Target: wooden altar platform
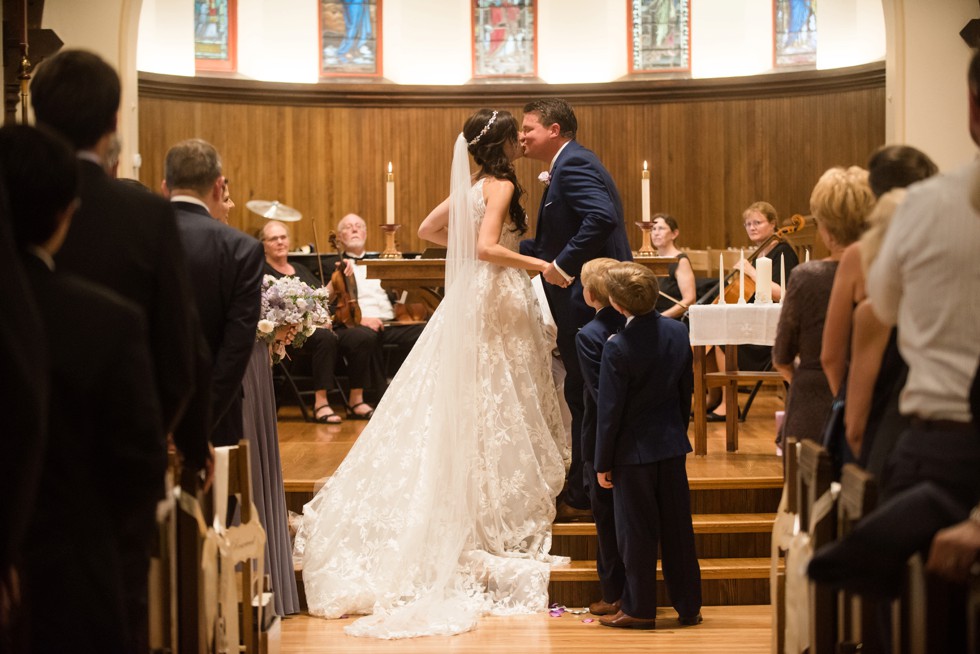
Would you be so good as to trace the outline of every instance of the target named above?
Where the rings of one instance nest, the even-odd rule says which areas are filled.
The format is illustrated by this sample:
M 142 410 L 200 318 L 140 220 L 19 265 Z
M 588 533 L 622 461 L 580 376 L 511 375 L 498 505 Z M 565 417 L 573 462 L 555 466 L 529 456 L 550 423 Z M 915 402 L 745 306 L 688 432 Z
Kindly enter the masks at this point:
M 702 568 L 705 605 L 755 605 L 769 602 L 769 546 L 771 529 L 782 488 L 782 462 L 775 452 L 775 411 L 782 408 L 782 400 L 770 389 L 759 394 L 742 429 L 738 452 L 726 452 L 725 424 L 711 423 L 708 427 L 708 455 L 702 456 L 688 455 L 687 466 L 692 496 L 696 544 Z M 367 422 L 345 421 L 339 425 L 322 425 L 303 422 L 296 407 L 284 407 L 280 412 L 280 447 L 287 504 L 291 510 L 300 513 L 304 504 L 339 465 Z M 572 563 L 552 569 L 551 600 L 570 606 L 584 606 L 598 594 L 598 579 L 595 567 L 596 549 L 594 525 L 590 523 L 554 525 L 552 553 L 570 556 Z M 668 605 L 663 583 L 659 587 L 662 605 Z

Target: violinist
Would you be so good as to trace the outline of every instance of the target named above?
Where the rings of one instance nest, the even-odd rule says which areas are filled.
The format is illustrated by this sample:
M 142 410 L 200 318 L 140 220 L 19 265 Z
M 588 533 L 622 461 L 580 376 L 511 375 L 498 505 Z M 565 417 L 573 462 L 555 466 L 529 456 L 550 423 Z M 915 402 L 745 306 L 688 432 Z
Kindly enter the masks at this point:
M 334 412 L 327 399 L 327 389 L 335 387 L 335 370 L 338 354 L 342 354 L 346 360 L 351 387 L 348 401 L 350 408 L 347 416 L 352 419 L 368 420 L 373 413 L 373 408 L 364 401 L 364 389 L 367 384 L 379 344 L 377 333 L 367 327 L 343 328 L 339 327 L 335 330 L 330 328 L 318 328 L 307 340 L 301 351 L 311 353 L 315 393 L 314 416 L 317 422 L 325 424 L 339 424 L 343 419 Z M 271 219 L 263 227 L 260 234 L 265 253 L 265 273 L 275 277 L 294 276 L 314 288 L 321 286 L 321 282 L 303 265 L 287 260 L 290 246 L 288 233 L 285 224 Z M 298 350 L 289 346 L 286 351 L 291 357 Z
M 774 302 L 781 299 L 780 285 L 782 270 L 789 277 L 792 270 L 800 261 L 791 243 L 773 237 L 777 228 L 778 217 L 775 208 L 766 201 L 758 201 L 750 205 L 743 213 L 743 225 L 755 251 L 752 260 L 763 255 L 772 260 L 772 298 Z M 768 369 L 771 364 L 771 347 L 760 345 L 743 345 L 738 348 L 738 366 L 739 370 L 760 371 Z M 711 389 L 707 402 L 709 422 L 724 422 L 726 414 L 725 389 Z M 714 347 L 715 357 L 708 360 L 708 371 L 725 370 L 725 355 L 723 347 Z M 736 263 L 735 270 L 744 269 L 746 279 L 756 280 L 756 269 L 747 259 Z M 747 292 L 745 297 L 748 302 L 754 301 L 754 296 Z
M 680 234 L 677 220 L 671 215 L 663 213 L 653 215 L 653 228 L 651 232 L 651 240 L 660 257 L 677 257 L 677 261 L 669 265 L 667 278 L 660 280 L 660 297 L 655 308 L 664 316 L 680 320 L 686 313 L 688 307 L 695 302 L 697 295 L 695 276 L 689 257 L 675 246 L 675 240 Z
M 366 253 L 367 227 L 365 220 L 353 212 L 344 216 L 336 226 L 337 246 L 343 258 L 354 262 L 353 271 L 356 282 L 356 298 L 361 314 L 360 324 L 380 334 L 380 341 L 383 346 L 392 346 L 389 364 L 385 373 L 392 377 L 408 355 L 424 328 L 424 324 L 419 321 L 405 322 L 393 322 L 396 318 L 396 307 L 400 308 L 382 287 L 380 280 L 367 278 L 366 267 L 359 262 L 371 256 Z

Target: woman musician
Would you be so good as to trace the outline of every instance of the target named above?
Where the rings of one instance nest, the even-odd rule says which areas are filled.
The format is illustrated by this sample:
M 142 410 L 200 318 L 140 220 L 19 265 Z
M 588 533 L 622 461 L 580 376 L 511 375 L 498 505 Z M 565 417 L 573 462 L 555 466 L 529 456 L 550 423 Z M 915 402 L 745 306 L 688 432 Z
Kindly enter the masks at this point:
M 655 308 L 661 315 L 679 320 L 683 318 L 689 306 L 695 302 L 697 294 L 694 271 L 689 258 L 675 246 L 675 240 L 679 235 L 679 227 L 675 218 L 665 213 L 658 213 L 653 216 L 653 226 L 651 232 L 651 240 L 660 257 L 677 257 L 677 261 L 669 266 L 667 277 L 660 280 L 660 297 Z
M 799 259 L 792 245 L 778 238 L 773 238 L 776 233 L 778 218 L 775 208 L 767 202 L 760 201 L 752 204 L 743 212 L 743 224 L 749 238 L 756 250 L 751 259 L 765 256 L 772 260 L 772 286 L 771 293 L 773 301 L 780 301 L 782 274 L 789 276 L 793 268 L 798 265 Z M 738 348 L 738 366 L 740 370 L 759 371 L 768 369 L 771 364 L 772 346 L 744 345 Z M 707 421 L 723 422 L 726 418 L 725 389 L 715 388 L 710 391 L 707 404 L 708 410 Z M 715 358 L 708 357 L 708 371 L 725 370 L 725 353 L 723 347 L 714 347 Z M 745 277 L 754 283 L 757 271 L 750 261 L 743 259 L 736 264 L 735 270 L 744 270 Z M 754 296 L 746 292 L 747 302 L 754 302 Z
M 357 325 L 345 329 L 319 328 L 308 338 L 303 350 L 311 354 L 315 393 L 314 416 L 317 423 L 336 424 L 342 421 L 341 416 L 335 413 L 327 400 L 327 390 L 335 386 L 335 369 L 338 353 L 343 355 L 347 363 L 347 372 L 350 382 L 348 418 L 366 420 L 373 414 L 373 408 L 364 401 L 364 389 L 371 377 L 372 364 L 379 346 L 378 332 Z M 290 245 L 288 233 L 285 224 L 270 219 L 264 226 L 260 234 L 266 256 L 265 273 L 275 277 L 294 276 L 314 288 L 322 285 L 309 269 L 298 263 L 293 263 L 288 260 Z M 287 351 L 291 357 L 295 350 L 288 346 Z

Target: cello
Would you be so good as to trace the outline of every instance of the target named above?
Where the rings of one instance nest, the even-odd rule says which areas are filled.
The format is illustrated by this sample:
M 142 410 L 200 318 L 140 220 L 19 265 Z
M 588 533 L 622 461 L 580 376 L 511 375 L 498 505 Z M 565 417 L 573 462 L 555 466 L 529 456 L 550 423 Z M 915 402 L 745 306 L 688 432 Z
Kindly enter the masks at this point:
M 706 293 L 702 298 L 698 300 L 697 304 L 717 304 L 723 296 L 726 303 L 733 304 L 737 303 L 743 292 L 740 282 L 740 276 L 736 274 L 739 269 L 733 268 L 725 278 L 725 286 L 723 295 L 718 293 L 718 286 Z M 796 214 L 791 217 L 789 224 L 777 230 L 764 241 L 756 249 L 747 259 L 749 263 L 754 263 L 758 257 L 769 251 L 771 245 L 777 242 L 784 242 L 788 235 L 798 232 L 804 228 L 809 220 L 800 214 Z M 750 298 L 755 292 L 755 280 L 744 276 L 744 298 Z

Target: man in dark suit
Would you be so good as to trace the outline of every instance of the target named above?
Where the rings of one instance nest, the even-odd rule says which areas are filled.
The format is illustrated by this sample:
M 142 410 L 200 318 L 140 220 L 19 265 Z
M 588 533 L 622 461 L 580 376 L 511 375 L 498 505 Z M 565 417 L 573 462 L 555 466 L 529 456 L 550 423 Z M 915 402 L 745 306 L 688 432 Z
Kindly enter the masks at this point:
M 0 128 L 0 168 L 10 192 L 13 232 L 44 327 L 39 336 L 49 352 L 45 372 L 52 388 L 48 407 L 48 441 L 43 453 L 39 482 L 24 551 L 24 600 L 29 628 L 30 652 L 84 651 L 135 652 L 124 605 L 124 548 L 132 546 L 131 525 L 151 522 L 167 461 L 158 402 L 154 392 L 145 321 L 138 307 L 103 287 L 55 268 L 52 257 L 63 241 L 77 203 L 78 163 L 66 144 L 27 125 Z
M 145 313 L 152 359 L 152 387 L 160 408 L 161 440 L 170 432 L 188 470 L 204 470 L 210 462 L 207 435 L 202 430 L 174 432 L 194 388 L 193 343 L 199 338 L 183 256 L 172 210 L 167 202 L 142 189 L 110 178 L 103 167 L 115 133 L 120 96 L 120 81 L 114 69 L 93 53 L 68 49 L 42 62 L 31 83 L 32 104 L 39 125 L 59 133 L 75 148 L 80 164 L 80 205 L 67 238 L 57 257 L 59 267 L 106 287 L 135 303 Z M 146 619 L 147 574 L 150 548 L 155 531 L 154 512 L 145 510 L 130 514 L 129 541 L 123 548 L 128 607 L 137 649 L 145 651 L 148 634 Z M 156 481 L 162 498 L 164 483 L 162 473 Z M 145 508 L 152 509 L 157 497 Z
M 220 158 L 213 146 L 201 139 L 190 139 L 173 146 L 166 155 L 164 189 L 174 207 L 202 330 L 209 351 L 211 363 L 208 388 L 210 395 L 207 413 L 200 405 L 201 394 L 195 400 L 194 421 L 209 413 L 210 440 L 215 445 L 234 445 L 243 437 L 242 408 L 242 382 L 254 344 L 261 305 L 261 285 L 264 259 L 262 243 L 214 218 L 221 215 L 225 187 Z
M 31 83 L 32 104 L 38 123 L 64 136 L 76 150 L 81 166 L 80 206 L 73 220 L 73 227 L 58 255 L 58 266 L 109 288 L 139 305 L 147 316 L 156 390 L 161 405 L 163 432 L 172 433 L 193 390 L 193 344 L 197 327 L 190 306 L 191 293 L 172 211 L 167 202 L 132 185 L 111 179 L 104 170 L 105 160 L 115 134 L 120 95 L 120 81 L 114 69 L 93 53 L 68 49 L 41 63 Z M 203 468 L 209 455 L 206 440 L 199 435 L 194 442 L 177 442 L 186 463 L 195 469 Z
M 575 346 L 575 332 L 592 319 L 594 313 L 584 301 L 579 276 L 582 264 L 599 256 L 620 260 L 631 260 L 632 256 L 625 230 L 622 204 L 615 183 L 596 155 L 576 142 L 577 120 L 566 100 L 545 98 L 525 105 L 520 140 L 526 157 L 550 163 L 549 182 L 539 211 L 534 239 L 521 242 L 521 253 L 553 262 L 543 275 L 546 282 L 545 293 L 558 330 L 557 344 L 566 372 L 564 395 L 572 416 L 572 461 L 563 496 L 564 506 L 559 506 L 559 517 L 581 517 L 576 514 L 588 509 L 589 501 L 583 476 L 581 435 L 583 407 L 583 383 Z
M 597 479 L 602 488 L 613 488 L 617 545 L 625 566 L 625 580 L 619 613 L 599 618 L 602 625 L 625 628 L 655 628 L 657 602 L 657 551 L 662 551 L 664 577 L 670 598 L 683 626 L 701 623 L 701 576 L 695 548 L 685 456 L 692 450 L 687 434 L 693 391 L 692 353 L 685 325 L 663 317 L 654 310 L 660 288 L 653 273 L 641 264 L 621 263 L 607 270 L 606 280 L 611 305 L 626 317 L 626 328 L 608 340 L 603 349 L 600 369 L 595 464 Z

